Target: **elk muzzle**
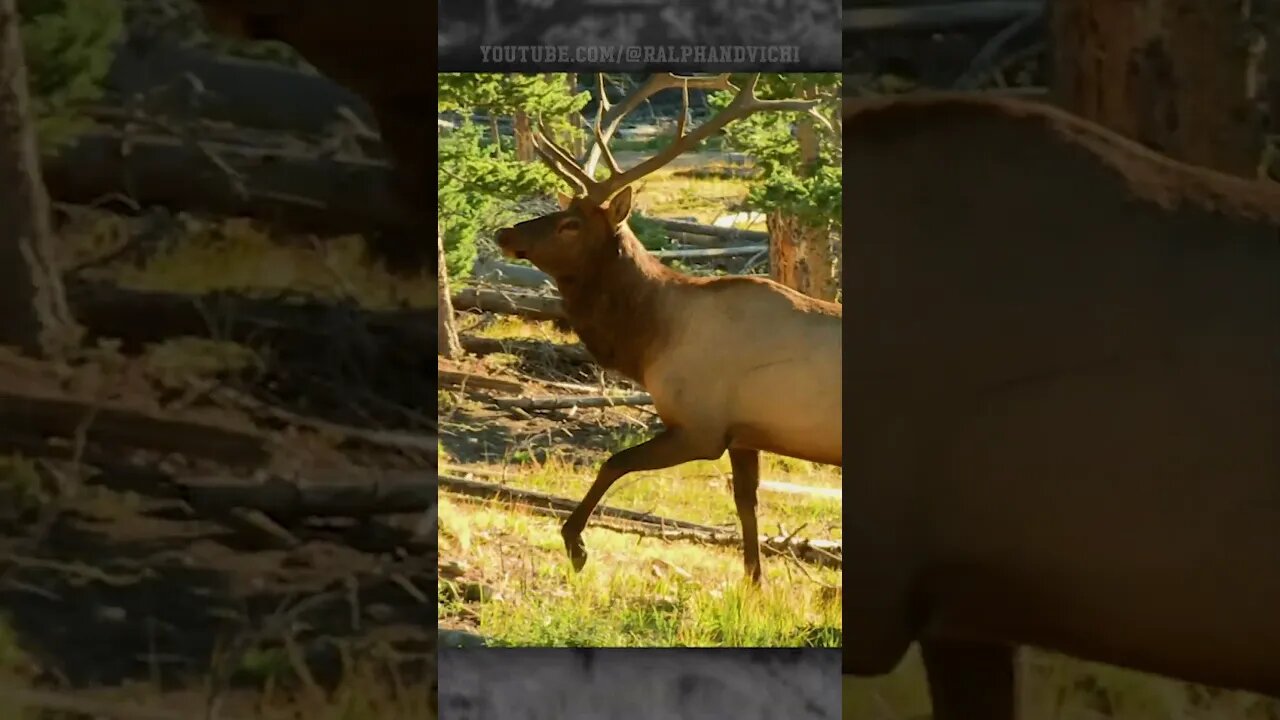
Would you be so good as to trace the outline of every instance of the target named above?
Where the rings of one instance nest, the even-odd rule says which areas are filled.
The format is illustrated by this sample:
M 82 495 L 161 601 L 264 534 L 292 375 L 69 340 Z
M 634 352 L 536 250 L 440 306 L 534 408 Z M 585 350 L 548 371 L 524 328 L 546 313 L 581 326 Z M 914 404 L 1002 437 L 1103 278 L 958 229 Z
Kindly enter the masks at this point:
M 503 255 L 509 258 L 520 259 L 527 259 L 526 251 L 520 245 L 520 240 L 519 233 L 513 228 L 504 228 L 497 231 L 495 240 Z

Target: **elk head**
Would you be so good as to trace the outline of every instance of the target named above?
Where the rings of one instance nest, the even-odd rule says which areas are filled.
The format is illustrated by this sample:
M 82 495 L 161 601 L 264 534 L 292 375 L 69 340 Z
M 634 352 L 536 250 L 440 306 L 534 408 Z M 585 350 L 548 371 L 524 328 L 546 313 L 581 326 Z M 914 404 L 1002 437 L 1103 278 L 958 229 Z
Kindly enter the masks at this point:
M 619 252 L 622 241 L 620 234 L 631 210 L 633 194 L 630 186 L 622 188 L 611 200 L 599 201 L 586 197 L 574 197 L 561 193 L 559 197 L 561 210 L 499 230 L 496 241 L 504 256 L 528 261 L 556 279 L 572 276 L 579 268 L 589 267 Z

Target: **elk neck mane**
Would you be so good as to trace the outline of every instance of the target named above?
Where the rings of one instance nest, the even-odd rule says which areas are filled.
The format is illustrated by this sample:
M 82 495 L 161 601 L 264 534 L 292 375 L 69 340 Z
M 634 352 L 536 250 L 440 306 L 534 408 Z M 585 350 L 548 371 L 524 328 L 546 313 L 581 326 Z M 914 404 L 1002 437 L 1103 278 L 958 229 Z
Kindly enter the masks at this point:
M 1042 102 L 1006 97 L 983 97 L 970 94 L 940 92 L 846 100 L 843 113 L 843 130 L 846 137 L 857 136 L 872 140 L 900 140 L 913 134 L 926 139 L 928 131 L 939 131 L 963 124 L 1036 130 L 1047 139 L 1061 141 L 1084 150 L 1123 181 L 1134 196 L 1164 208 L 1191 207 L 1229 217 L 1280 226 L 1280 185 L 1239 177 L 1171 159 L 1098 124 Z M 1034 163 L 1037 156 L 1032 147 L 1018 152 Z
M 588 259 L 578 273 L 554 278 L 561 295 L 563 307 L 571 326 L 589 351 L 602 366 L 616 370 L 639 382 L 643 380 L 643 371 L 660 346 L 670 326 L 665 316 L 663 297 L 670 287 L 690 280 L 663 264 L 646 250 L 625 222 L 618 230 L 616 253 L 612 248 Z

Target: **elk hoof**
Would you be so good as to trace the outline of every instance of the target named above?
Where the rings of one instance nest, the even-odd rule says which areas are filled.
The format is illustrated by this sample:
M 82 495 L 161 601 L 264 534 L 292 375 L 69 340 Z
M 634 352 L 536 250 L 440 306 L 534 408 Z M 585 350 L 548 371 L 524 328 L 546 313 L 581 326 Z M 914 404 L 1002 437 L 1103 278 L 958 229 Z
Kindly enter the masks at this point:
M 575 571 L 580 572 L 586 564 L 588 554 L 584 542 L 580 536 L 564 536 L 565 546 Z

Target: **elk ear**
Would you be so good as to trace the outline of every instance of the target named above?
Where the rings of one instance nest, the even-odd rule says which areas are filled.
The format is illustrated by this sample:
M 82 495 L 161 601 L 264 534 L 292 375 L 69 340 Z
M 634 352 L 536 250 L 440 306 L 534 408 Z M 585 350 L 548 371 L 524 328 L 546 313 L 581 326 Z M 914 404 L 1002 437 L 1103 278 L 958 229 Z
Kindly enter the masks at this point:
M 573 196 L 560 192 L 557 192 L 557 197 L 560 209 L 565 211 L 569 207 L 573 199 Z
M 609 217 L 612 224 L 615 227 L 621 226 L 628 218 L 632 208 L 633 194 L 631 186 L 626 186 L 620 191 L 609 201 L 608 208 Z

